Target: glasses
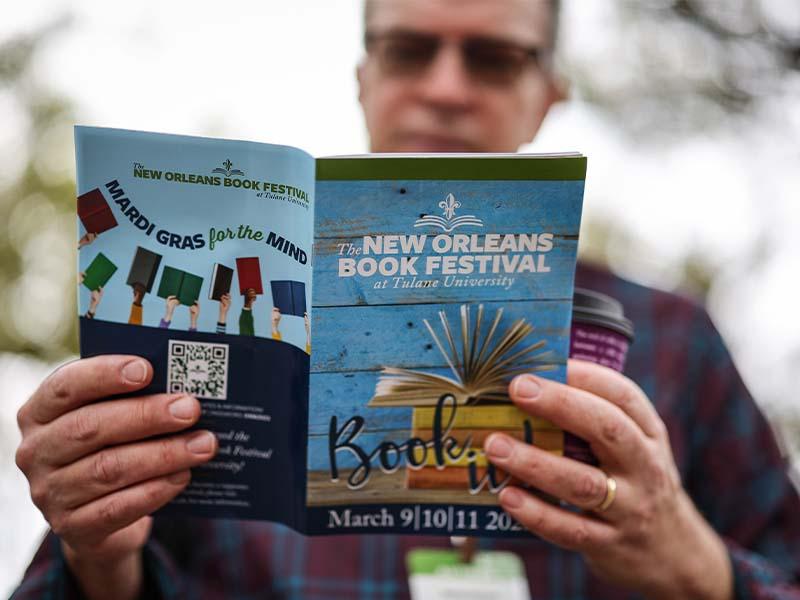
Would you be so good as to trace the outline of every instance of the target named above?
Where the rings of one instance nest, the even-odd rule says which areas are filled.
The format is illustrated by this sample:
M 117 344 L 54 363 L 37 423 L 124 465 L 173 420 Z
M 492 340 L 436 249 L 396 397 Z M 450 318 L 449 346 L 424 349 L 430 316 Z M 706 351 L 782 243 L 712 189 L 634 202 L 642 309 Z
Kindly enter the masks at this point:
M 502 87 L 511 85 L 517 81 L 526 69 L 532 66 L 540 72 L 544 69 L 548 52 L 539 47 L 526 47 L 510 42 L 491 38 L 476 37 L 465 39 L 459 43 L 460 53 L 467 72 L 474 81 L 489 85 Z M 375 56 L 382 71 L 388 75 L 405 77 L 420 76 L 429 68 L 445 42 L 438 36 L 414 32 L 397 32 L 381 33 L 367 32 L 365 36 L 365 46 L 368 53 Z

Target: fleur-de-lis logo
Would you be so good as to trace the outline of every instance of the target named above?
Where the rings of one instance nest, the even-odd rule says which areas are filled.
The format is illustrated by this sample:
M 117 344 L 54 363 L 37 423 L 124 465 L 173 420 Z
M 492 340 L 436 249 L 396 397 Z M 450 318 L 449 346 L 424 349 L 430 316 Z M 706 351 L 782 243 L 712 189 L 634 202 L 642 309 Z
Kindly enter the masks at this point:
M 449 193 L 444 200 L 438 203 L 439 208 L 443 209 L 444 218 L 436 215 L 424 215 L 415 221 L 414 227 L 431 226 L 439 228 L 448 233 L 461 226 L 468 225 L 483 227 L 483 222 L 474 215 L 467 215 L 455 216 L 456 209 L 461 207 L 461 203 L 457 201 L 452 193 Z
M 217 167 L 218 168 L 213 169 L 212 173 L 219 173 L 223 174 L 228 177 L 232 175 L 244 176 L 244 172 L 238 169 L 232 169 L 233 164 L 228 157 L 222 164 L 225 169 Z
M 456 209 L 461 207 L 461 203 L 456 200 L 452 193 L 449 193 L 445 200 L 440 202 L 438 206 L 443 209 L 443 214 L 447 220 L 453 219 Z

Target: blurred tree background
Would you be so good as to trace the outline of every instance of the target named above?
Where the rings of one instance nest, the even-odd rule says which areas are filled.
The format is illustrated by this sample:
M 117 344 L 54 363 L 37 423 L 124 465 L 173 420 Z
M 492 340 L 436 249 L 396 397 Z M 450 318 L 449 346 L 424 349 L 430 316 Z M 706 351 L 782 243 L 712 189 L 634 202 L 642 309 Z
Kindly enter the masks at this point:
M 45 42 L 69 26 L 68 19 L 60 19 L 37 31 L 0 43 L 0 102 L 4 115 L 4 130 L 0 136 L 0 227 L 5 228 L 5 235 L 0 235 L 0 290 L 5 308 L 0 319 L 0 348 L 10 352 L 31 354 L 49 361 L 61 359 L 77 351 L 75 253 L 75 189 L 71 129 L 74 117 L 70 100 L 53 94 L 39 79 L 34 65 L 37 52 Z
M 638 147 L 679 145 L 689 137 L 751 132 L 755 128 L 772 128 L 792 119 L 783 108 L 786 97 L 800 102 L 800 2 L 790 0 L 623 0 L 605 4 L 604 16 L 612 21 L 602 23 L 615 33 L 598 36 L 598 40 L 582 47 L 590 49 L 564 59 L 564 70 L 579 95 L 594 106 Z M 596 220 L 588 224 L 586 255 L 605 264 L 613 262 L 609 254 L 652 257 L 647 242 L 628 231 L 622 231 L 612 222 Z M 672 286 L 704 298 L 723 267 L 699 249 L 689 249 L 677 266 L 680 275 Z M 765 227 L 744 252 L 746 270 L 758 270 L 771 255 L 770 240 Z M 798 156 L 798 140 L 775 138 L 775 144 L 787 143 L 787 152 Z

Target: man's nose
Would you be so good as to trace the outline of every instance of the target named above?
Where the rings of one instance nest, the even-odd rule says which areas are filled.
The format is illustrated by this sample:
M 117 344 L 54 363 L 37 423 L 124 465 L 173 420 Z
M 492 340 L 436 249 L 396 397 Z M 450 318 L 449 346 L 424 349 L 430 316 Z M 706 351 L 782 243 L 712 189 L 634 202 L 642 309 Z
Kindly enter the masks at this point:
M 446 43 L 436 55 L 423 76 L 419 82 L 420 94 L 426 102 L 439 106 L 445 106 L 451 109 L 463 109 L 468 107 L 472 101 L 475 91 L 475 84 L 472 80 L 464 62 L 460 48 Z

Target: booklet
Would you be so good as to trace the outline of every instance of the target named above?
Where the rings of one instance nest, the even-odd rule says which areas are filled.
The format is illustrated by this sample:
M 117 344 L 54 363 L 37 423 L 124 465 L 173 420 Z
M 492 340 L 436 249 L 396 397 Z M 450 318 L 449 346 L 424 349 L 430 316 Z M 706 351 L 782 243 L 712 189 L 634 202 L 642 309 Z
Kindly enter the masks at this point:
M 508 397 L 508 383 L 515 374 L 530 372 L 565 381 L 577 247 L 586 165 L 582 155 L 374 155 L 314 158 L 299 149 L 269 144 L 76 126 L 77 194 L 104 216 L 93 221 L 78 209 L 79 268 L 91 282 L 78 288 L 81 356 L 115 353 L 142 355 L 154 365 L 154 380 L 142 393 L 187 393 L 198 397 L 204 409 L 198 427 L 212 430 L 219 439 L 220 451 L 210 463 L 195 469 L 188 488 L 161 511 L 200 517 L 275 520 L 306 534 L 387 533 L 512 536 L 530 535 L 498 507 L 497 493 L 508 484 L 520 484 L 488 462 L 481 448 L 490 432 L 501 430 L 556 454 L 564 454 L 564 433 L 552 424 L 517 410 Z

